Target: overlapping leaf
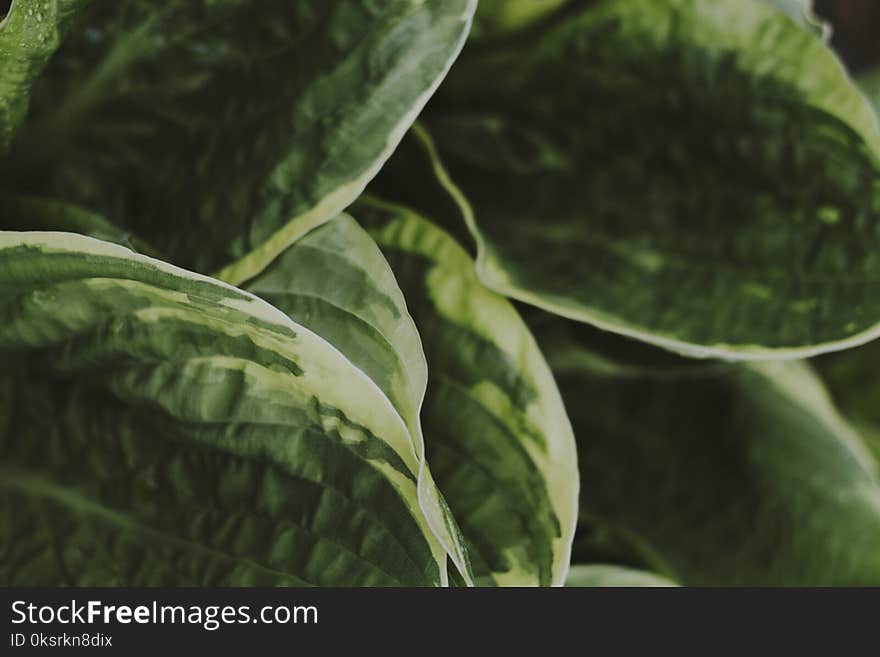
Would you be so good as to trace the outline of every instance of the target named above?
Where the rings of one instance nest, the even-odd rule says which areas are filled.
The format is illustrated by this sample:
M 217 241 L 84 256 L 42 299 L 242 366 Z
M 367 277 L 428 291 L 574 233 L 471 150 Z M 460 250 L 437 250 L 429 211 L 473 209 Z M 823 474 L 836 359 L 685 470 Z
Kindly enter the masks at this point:
M 565 316 L 692 355 L 743 358 L 802 356 L 858 344 L 877 335 L 880 306 L 870 291 L 879 276 L 880 136 L 875 115 L 822 40 L 767 4 L 753 0 L 605 0 L 548 26 L 525 47 L 515 41 L 465 52 L 424 119 L 444 160 L 474 207 L 469 223 L 479 249 L 478 271 L 483 281 L 495 290 Z
M 476 279 L 473 262 L 450 236 L 410 211 L 371 199 L 362 199 L 355 210 L 383 249 L 351 218 L 343 215 L 298 240 L 247 288 L 329 340 L 384 391 L 416 436 L 423 432 L 426 450 L 443 492 L 470 547 L 469 554 L 480 584 L 561 585 L 565 576 L 575 519 L 577 476 L 573 437 L 556 388 L 527 328 L 506 301 L 482 287 Z M 402 285 L 408 304 L 421 331 L 421 341 L 394 279 Z M 425 368 L 422 342 L 428 357 L 429 375 Z
M 480 583 L 523 585 L 563 584 L 566 574 L 575 521 L 578 480 L 573 435 L 554 380 L 526 325 L 508 301 L 484 288 L 476 277 L 473 261 L 451 237 L 424 218 L 403 207 L 365 198 L 356 205 L 356 214 L 377 241 L 397 277 L 419 330 L 430 370 L 422 420 L 430 464 L 469 545 L 474 570 Z
M 47 195 L 80 204 L 107 217 L 151 243 L 174 262 L 207 273 L 224 267 L 222 278 L 238 283 L 255 275 L 298 236 L 334 217 L 358 195 L 389 155 L 446 72 L 464 42 L 476 0 L 344 0 L 268 1 L 95 0 L 78 20 L 37 85 L 30 119 L 22 128 L 12 155 L 0 168 L 4 182 L 18 192 Z
M 248 289 L 271 303 L 298 323 L 310 328 L 337 348 L 381 389 L 406 424 L 414 445 L 414 451 L 424 466 L 425 456 L 419 414 L 426 388 L 427 368 L 418 333 L 390 268 L 370 236 L 349 216 L 342 215 L 302 237 L 256 279 L 248 284 Z M 467 570 L 467 556 L 459 549 L 457 530 L 445 516 L 438 513 L 431 518 L 460 569 Z M 445 509 L 445 502 L 437 495 L 429 471 L 425 469 L 419 475 L 424 481 L 419 490 L 429 508 Z
M 580 358 L 577 364 L 556 375 L 578 439 L 582 484 L 581 514 L 594 526 L 604 527 L 623 538 L 640 562 L 682 584 L 817 585 L 863 585 L 880 582 L 880 479 L 860 437 L 837 415 L 820 383 L 804 363 L 758 363 L 707 372 L 674 381 L 630 376 L 591 366 L 588 358 Z M 542 341 L 551 363 L 568 362 L 553 353 L 553 344 Z
M 0 580 L 7 584 L 215 584 L 430 585 L 446 582 L 447 544 L 455 559 L 463 550 L 445 532 L 455 528 L 426 472 L 423 457 L 403 420 L 381 388 L 326 340 L 253 295 L 112 245 L 71 233 L 0 233 L 0 352 L 4 360 L 0 441 L 4 457 L 0 482 Z

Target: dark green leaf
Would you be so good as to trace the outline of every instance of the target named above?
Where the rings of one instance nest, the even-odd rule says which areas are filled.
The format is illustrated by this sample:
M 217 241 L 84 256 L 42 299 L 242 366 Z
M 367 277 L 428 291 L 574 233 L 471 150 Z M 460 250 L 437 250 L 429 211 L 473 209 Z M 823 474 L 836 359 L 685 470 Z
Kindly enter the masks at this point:
M 379 387 L 328 342 L 253 295 L 110 244 L 73 234 L 0 232 L 0 354 L 5 365 L 0 378 L 0 470 L 0 583 L 7 585 L 429 585 L 446 583 L 447 530 L 454 527 L 425 468 L 424 459 L 400 415 Z
M 222 278 L 239 284 L 255 275 L 300 235 L 334 217 L 357 196 L 393 150 L 457 55 L 468 29 L 476 0 L 267 0 L 259 3 L 248 0 L 94 0 L 65 40 L 35 90 L 31 116 L 5 165 L 0 164 L 0 177 L 15 190 L 72 201 L 100 213 L 153 244 L 175 262 L 206 273 L 224 267 Z
M 796 357 L 857 345 L 879 334 L 880 302 L 871 291 L 880 274 L 880 159 L 880 132 L 873 112 L 824 43 L 787 17 L 756 0 L 618 0 L 593 3 L 570 19 L 550 25 L 529 43 L 480 48 L 464 54 L 425 117 L 442 157 L 474 207 L 468 221 L 479 248 L 478 273 L 495 290 L 562 315 L 691 355 L 735 358 Z
M 653 570 L 688 585 L 880 585 L 880 481 L 877 469 L 861 438 L 839 417 L 820 382 L 805 364 L 798 362 L 741 365 L 674 382 L 617 375 L 592 366 L 583 358 L 557 376 L 578 441 L 582 485 L 581 513 L 590 526 L 603 528 L 625 541 L 628 551 Z M 542 341 L 551 362 L 558 362 L 553 345 Z
M 422 340 L 430 373 L 422 416 L 427 455 L 438 484 L 464 533 L 478 583 L 504 585 L 561 585 L 565 580 L 576 517 L 578 481 L 574 440 L 556 385 L 531 333 L 510 303 L 482 286 L 476 276 L 473 261 L 453 238 L 424 218 L 403 207 L 364 198 L 353 209 L 377 241 L 401 285 Z

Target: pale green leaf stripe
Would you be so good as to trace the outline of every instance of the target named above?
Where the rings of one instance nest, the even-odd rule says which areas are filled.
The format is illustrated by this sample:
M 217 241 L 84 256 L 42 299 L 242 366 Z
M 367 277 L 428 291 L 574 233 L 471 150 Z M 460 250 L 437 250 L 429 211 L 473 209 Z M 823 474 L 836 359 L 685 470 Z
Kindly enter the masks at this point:
M 26 115 L 29 104 L 31 86 L 59 45 L 62 30 L 73 13 L 88 0 L 13 0 L 6 16 L 0 22 L 0 155 L 6 151 L 15 131 Z
M 751 0 L 619 0 L 592 4 L 578 15 L 545 31 L 534 48 L 482 49 L 461 58 L 425 118 L 441 154 L 475 210 L 465 216 L 478 247 L 478 274 L 491 289 L 558 314 L 692 356 L 738 359 L 798 358 L 861 344 L 880 335 L 880 309 L 872 305 L 870 290 L 877 278 L 880 135 L 877 119 L 832 52 L 816 37 L 764 4 Z M 584 63 L 571 78 L 571 59 Z
M 401 285 L 421 336 L 429 367 L 428 387 L 422 418 L 428 457 L 438 482 L 466 539 L 478 583 L 502 585 L 560 585 L 565 581 L 576 517 L 578 478 L 573 435 L 551 373 L 526 326 L 508 301 L 484 288 L 476 278 L 473 261 L 449 235 L 409 209 L 364 196 L 355 207 L 356 215 L 377 241 Z
M 0 349 L 12 366 L 2 377 L 18 399 L 0 424 L 5 455 L 4 548 L 10 555 L 3 581 L 55 583 L 47 580 L 114 583 L 265 583 L 275 569 L 291 575 L 289 579 L 321 584 L 446 583 L 447 552 L 431 530 L 419 491 L 430 484 L 405 424 L 381 390 L 328 342 L 252 295 L 110 244 L 73 234 L 1 232 L 0 237 Z M 53 522 L 26 526 L 10 517 L 22 506 Z M 61 508 L 69 515 L 54 522 Z
M 350 216 L 341 215 L 302 237 L 291 246 L 259 276 L 248 284 L 247 289 L 270 303 L 338 348 L 352 363 L 373 380 L 395 407 L 410 432 L 413 450 L 420 460 L 419 493 L 431 524 L 467 581 L 471 579 L 462 538 L 442 499 L 437 494 L 424 455 L 424 442 L 419 415 L 425 393 L 428 373 L 420 339 L 394 275 L 374 241 Z
M 578 440 L 582 483 L 582 510 L 595 526 L 605 527 L 632 543 L 649 569 L 684 585 L 868 585 L 880 583 L 880 477 L 863 441 L 837 413 L 820 381 L 805 363 L 772 361 L 742 365 L 674 382 L 609 376 L 606 370 L 594 371 L 583 358 L 580 371 L 570 368 L 557 376 Z
M 673 587 L 678 586 L 673 582 L 665 578 L 652 573 L 630 568 L 612 565 L 594 564 L 587 565 L 581 564 L 572 566 L 566 583 L 566 587 L 624 587 L 628 588 L 637 587 Z

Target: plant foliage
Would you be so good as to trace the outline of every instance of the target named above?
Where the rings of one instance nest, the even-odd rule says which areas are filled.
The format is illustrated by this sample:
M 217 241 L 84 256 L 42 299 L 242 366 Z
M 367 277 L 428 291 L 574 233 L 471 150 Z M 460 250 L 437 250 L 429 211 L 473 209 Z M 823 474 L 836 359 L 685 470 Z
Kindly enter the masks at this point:
M 876 73 L 855 82 L 830 47 L 808 0 L 480 0 L 13 0 L 0 31 L 0 585 L 630 586 L 880 584 L 880 388 L 876 376 L 880 323 L 880 134 Z

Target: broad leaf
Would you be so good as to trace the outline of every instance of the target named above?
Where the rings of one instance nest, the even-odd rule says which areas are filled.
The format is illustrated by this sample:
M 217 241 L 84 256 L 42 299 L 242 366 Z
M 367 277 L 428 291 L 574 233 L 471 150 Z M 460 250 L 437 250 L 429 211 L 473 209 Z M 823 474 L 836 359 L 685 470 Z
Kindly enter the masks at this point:
M 880 187 L 880 132 L 873 112 L 824 42 L 781 13 L 757 0 L 605 0 L 543 30 L 527 46 L 503 43 L 465 53 L 424 118 L 444 162 L 474 207 L 467 219 L 479 249 L 478 274 L 490 288 L 558 314 L 691 355 L 736 358 L 796 357 L 857 345 L 879 334 L 880 303 L 869 290 L 880 273 Z
M 484 288 L 476 277 L 473 260 L 447 233 L 408 209 L 365 197 L 355 207 L 355 213 L 378 243 L 400 283 L 421 337 L 430 370 L 422 417 L 428 459 L 440 487 L 463 531 L 478 583 L 505 585 L 561 585 L 565 580 L 575 523 L 578 481 L 574 440 L 556 385 L 531 333 L 508 301 Z
M 677 585 L 673 582 L 649 572 L 611 565 L 597 565 L 573 565 L 566 583 L 567 587 L 673 587 Z
M 580 368 L 571 367 L 557 376 L 578 440 L 582 485 L 581 512 L 592 526 L 604 527 L 625 540 L 651 570 L 689 585 L 867 585 L 880 583 L 880 478 L 861 438 L 840 418 L 814 374 L 803 363 L 756 363 L 675 381 L 635 378 L 593 368 L 582 358 Z M 543 342 L 551 362 L 556 362 L 552 344 Z
M 31 86 L 59 45 L 62 34 L 74 15 L 89 0 L 17 0 L 13 2 L 4 18 L 0 6 L 0 156 L 6 151 L 15 131 L 26 115 L 29 104 Z
M 391 269 L 373 240 L 350 216 L 342 215 L 300 238 L 256 279 L 249 284 L 247 289 L 268 301 L 295 321 L 318 334 L 339 350 L 380 388 L 407 426 L 415 453 L 424 466 L 424 444 L 419 417 L 427 380 L 427 367 L 419 336 Z M 437 522 L 435 530 L 452 552 L 453 560 L 462 571 L 467 569 L 467 557 L 460 548 L 457 530 L 442 513 L 428 518 Z M 427 468 L 419 475 L 424 482 L 419 491 L 430 508 L 445 510 L 445 502 L 438 496 Z
M 106 243 L 70 233 L 0 233 L 0 352 L 6 365 L 1 375 L 0 442 L 4 456 L 0 481 L 0 581 L 5 584 L 246 585 L 256 584 L 425 585 L 446 583 L 447 549 L 432 527 L 455 528 L 425 470 L 424 460 L 403 419 L 380 388 L 329 342 L 253 295 Z
M 349 215 L 341 215 L 296 241 L 268 269 L 247 285 L 246 289 L 264 299 L 296 321 L 325 338 L 374 381 L 390 400 L 414 433 L 420 433 L 418 417 L 427 381 L 427 367 L 419 336 L 393 273 L 378 247 L 366 232 Z
M 253 277 L 300 235 L 334 217 L 357 196 L 392 151 L 444 75 L 464 42 L 476 0 L 299 0 L 189 2 L 182 0 L 94 0 L 60 47 L 35 90 L 32 113 L 0 175 L 14 190 L 76 202 L 111 219 L 154 245 L 176 263 L 207 273 L 222 268 L 223 279 L 238 283 Z

